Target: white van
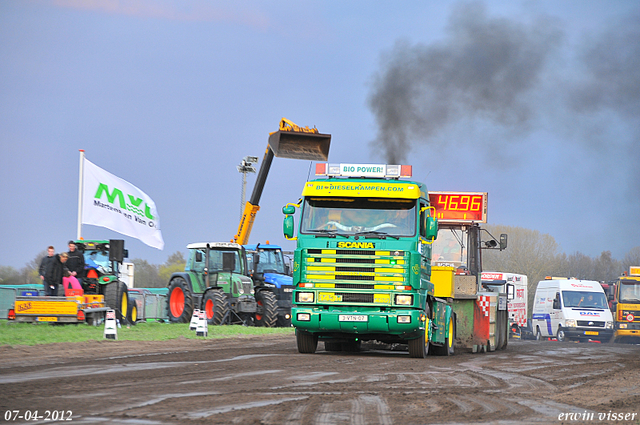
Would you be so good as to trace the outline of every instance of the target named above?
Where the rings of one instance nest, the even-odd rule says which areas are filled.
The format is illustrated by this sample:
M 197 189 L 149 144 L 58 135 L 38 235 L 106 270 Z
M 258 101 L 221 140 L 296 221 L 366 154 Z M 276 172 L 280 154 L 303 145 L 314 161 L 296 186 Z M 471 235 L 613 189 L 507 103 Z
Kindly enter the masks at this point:
M 559 278 L 549 278 L 538 283 L 532 313 L 532 329 L 537 339 L 544 337 L 555 337 L 558 341 L 573 340 L 596 340 L 602 342 L 609 342 L 613 335 L 613 320 L 604 291 L 600 284 L 595 281 Z

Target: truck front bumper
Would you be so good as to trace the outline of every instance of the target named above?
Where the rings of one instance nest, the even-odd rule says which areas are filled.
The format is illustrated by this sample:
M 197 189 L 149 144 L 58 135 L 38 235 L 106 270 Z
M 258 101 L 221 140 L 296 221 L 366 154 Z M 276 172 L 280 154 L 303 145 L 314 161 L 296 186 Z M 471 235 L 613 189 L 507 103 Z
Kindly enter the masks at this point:
M 414 338 L 424 331 L 425 326 L 424 316 L 422 310 L 397 309 L 382 311 L 378 309 L 353 307 L 347 310 L 343 307 L 333 308 L 294 307 L 292 309 L 292 326 L 305 331 L 322 335 L 349 334 L 362 336 L 367 335 L 393 335 L 401 338 Z

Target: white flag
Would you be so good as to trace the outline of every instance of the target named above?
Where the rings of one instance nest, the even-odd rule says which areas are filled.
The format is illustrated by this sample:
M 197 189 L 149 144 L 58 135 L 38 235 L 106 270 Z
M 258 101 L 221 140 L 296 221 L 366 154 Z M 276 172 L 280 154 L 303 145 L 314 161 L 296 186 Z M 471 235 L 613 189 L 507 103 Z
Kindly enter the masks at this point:
M 82 224 L 89 224 L 107 228 L 122 234 L 139 239 L 147 245 L 162 250 L 164 246 L 159 219 L 155 204 L 148 195 L 133 185 L 96 166 L 85 158 L 83 168 Z

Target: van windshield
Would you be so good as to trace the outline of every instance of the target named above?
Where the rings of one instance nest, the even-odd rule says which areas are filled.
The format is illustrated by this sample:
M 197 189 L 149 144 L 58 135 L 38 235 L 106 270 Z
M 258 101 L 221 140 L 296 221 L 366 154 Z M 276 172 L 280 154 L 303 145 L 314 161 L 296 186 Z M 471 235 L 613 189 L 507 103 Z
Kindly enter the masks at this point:
M 565 307 L 599 308 L 603 309 L 608 307 L 607 301 L 603 293 L 579 291 L 562 291 L 562 295 L 563 303 Z

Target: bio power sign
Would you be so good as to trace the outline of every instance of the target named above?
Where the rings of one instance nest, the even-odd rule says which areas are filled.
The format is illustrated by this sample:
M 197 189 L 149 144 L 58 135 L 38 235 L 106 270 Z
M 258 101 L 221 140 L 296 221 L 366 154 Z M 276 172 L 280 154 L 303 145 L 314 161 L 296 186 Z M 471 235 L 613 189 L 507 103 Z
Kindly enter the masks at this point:
M 150 246 L 162 250 L 164 246 L 160 228 L 160 223 L 155 204 L 148 195 L 133 185 L 96 166 L 85 158 L 83 168 L 82 224 L 87 224 L 105 227 L 122 234 L 136 238 Z

